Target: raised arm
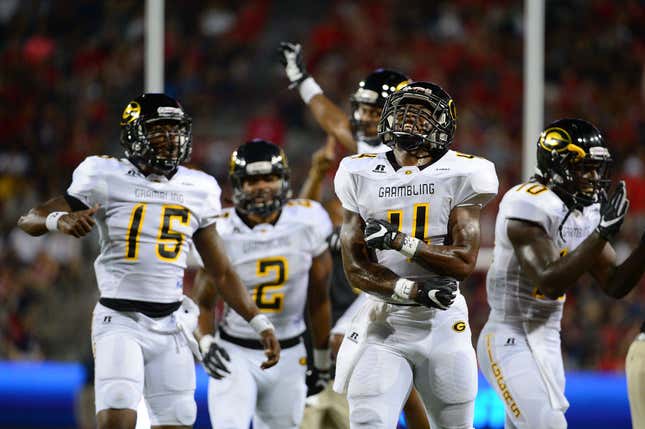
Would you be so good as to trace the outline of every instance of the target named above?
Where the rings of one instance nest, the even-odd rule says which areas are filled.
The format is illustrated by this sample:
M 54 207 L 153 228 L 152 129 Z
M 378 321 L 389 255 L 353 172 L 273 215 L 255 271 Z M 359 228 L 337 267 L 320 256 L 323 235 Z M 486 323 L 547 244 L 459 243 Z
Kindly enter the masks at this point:
M 612 246 L 608 242 L 599 256 L 592 265 L 590 271 L 592 275 L 598 282 L 602 290 L 608 295 L 614 298 L 621 298 L 628 294 L 634 287 L 638 285 L 645 271 L 645 233 L 641 238 L 639 244 L 622 264 L 616 266 L 616 255 Z
M 307 178 L 300 191 L 299 198 L 308 199 L 321 202 L 322 198 L 322 183 L 325 176 L 329 170 L 334 159 L 334 153 L 335 141 L 333 137 L 328 136 L 326 145 L 315 152 L 312 157 L 312 163 Z
M 227 304 L 248 322 L 261 337 L 267 359 L 262 365 L 263 369 L 273 366 L 279 361 L 280 348 L 272 325 L 265 316 L 261 315 L 257 307 L 234 270 L 228 258 L 224 252 L 222 243 L 213 224 L 196 232 L 193 237 L 195 245 L 203 261 L 205 270 L 210 275 L 220 294 Z
M 302 48 L 300 44 L 283 42 L 280 46 L 281 61 L 285 68 L 285 72 L 291 83 L 290 88 L 297 88 L 303 100 L 308 106 L 317 122 L 326 133 L 332 136 L 349 151 L 353 153 L 357 152 L 357 144 L 353 136 L 348 116 L 335 104 L 325 96 L 322 90 L 313 78 L 309 76 L 305 68 L 302 53 Z
M 509 219 L 507 226 L 507 233 L 523 270 L 535 286 L 546 296 L 552 299 L 556 299 L 562 296 L 589 268 L 600 253 L 606 243 L 597 233 L 593 233 L 579 246 L 573 251 L 561 257 L 559 251 L 541 226 L 523 220 Z
M 630 290 L 642 273 L 643 268 L 635 265 L 642 260 L 643 251 L 639 245 L 631 260 L 626 261 L 618 276 L 612 268 L 615 263 L 615 257 L 608 241 L 618 233 L 629 205 L 626 195 L 624 182 L 620 182 L 611 198 L 603 202 L 601 209 L 601 219 L 597 228 L 574 250 L 561 257 L 557 248 L 542 227 L 524 220 L 508 219 L 507 233 L 523 270 L 539 290 L 549 298 L 556 299 L 564 294 L 568 288 L 574 285 L 581 275 L 588 271 L 595 274 L 609 295 Z M 627 285 L 616 285 L 616 281 L 629 281 Z M 592 267 L 600 260 L 601 266 L 594 269 Z

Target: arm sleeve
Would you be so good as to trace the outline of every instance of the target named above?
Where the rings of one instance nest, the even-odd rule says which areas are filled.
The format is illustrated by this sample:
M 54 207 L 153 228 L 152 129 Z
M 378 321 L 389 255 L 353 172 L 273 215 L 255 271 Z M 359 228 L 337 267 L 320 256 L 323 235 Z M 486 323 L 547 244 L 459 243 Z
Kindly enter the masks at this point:
M 540 225 L 549 234 L 553 224 L 553 218 L 546 209 L 547 204 L 536 196 L 531 195 L 525 192 L 518 192 L 511 190 L 509 195 L 504 200 L 500 206 L 500 212 L 503 211 L 505 219 L 515 219 L 528 221 Z
M 210 178 L 207 185 L 209 190 L 205 199 L 198 229 L 204 228 L 216 222 L 217 217 L 221 211 L 221 204 L 220 200 L 221 190 L 215 178 L 209 176 Z
M 359 207 L 356 195 L 356 184 L 354 176 L 350 174 L 346 167 L 347 158 L 341 162 L 334 178 L 334 184 L 335 192 L 339 199 L 343 207 L 347 210 L 357 213 L 359 213 Z
M 105 181 L 99 165 L 100 158 L 95 156 L 87 158 L 77 166 L 73 173 L 72 182 L 66 191 L 67 195 L 74 198 L 87 207 L 91 207 L 96 204 L 103 205 L 103 199 L 101 196 L 101 190 L 105 188 Z M 73 210 L 76 207 L 72 206 Z
M 476 205 L 484 206 L 495 197 L 498 191 L 499 184 L 495 169 L 494 164 L 486 160 L 481 159 L 483 162 L 474 169 L 470 173 L 463 181 L 458 191 L 455 199 L 456 203 L 455 206 Z

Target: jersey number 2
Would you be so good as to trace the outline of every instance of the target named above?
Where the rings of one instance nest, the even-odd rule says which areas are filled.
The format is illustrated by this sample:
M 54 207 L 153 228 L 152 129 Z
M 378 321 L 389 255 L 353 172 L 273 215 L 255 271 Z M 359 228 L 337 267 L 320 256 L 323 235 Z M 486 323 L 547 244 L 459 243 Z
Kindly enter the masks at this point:
M 266 277 L 270 272 L 275 272 L 276 278 L 259 284 L 253 292 L 253 298 L 257 306 L 261 312 L 279 312 L 283 310 L 284 292 L 276 292 L 284 286 L 288 278 L 288 262 L 286 258 L 282 257 L 260 259 L 257 262 L 256 271 L 257 277 Z M 271 297 L 268 297 L 267 294 L 272 292 Z
M 174 261 L 179 256 L 184 239 L 184 235 L 181 233 L 172 229 L 172 221 L 176 220 L 185 226 L 189 225 L 190 217 L 190 211 L 184 207 L 176 205 L 163 205 L 162 212 L 157 239 L 156 254 L 159 259 L 166 261 Z M 147 203 L 140 203 L 135 205 L 131 213 L 129 225 L 126 236 L 126 260 L 137 260 L 138 256 L 139 240 L 141 229 L 145 216 Z

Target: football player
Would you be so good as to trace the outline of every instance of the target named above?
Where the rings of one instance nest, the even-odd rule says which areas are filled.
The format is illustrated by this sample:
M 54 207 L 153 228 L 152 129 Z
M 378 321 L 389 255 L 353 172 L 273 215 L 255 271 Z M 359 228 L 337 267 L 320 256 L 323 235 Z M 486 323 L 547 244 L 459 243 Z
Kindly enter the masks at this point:
M 136 410 L 142 394 L 146 400 L 152 427 L 191 427 L 196 419 L 194 354 L 200 355 L 193 333 L 196 327 L 198 307 L 181 292 L 188 248 L 194 243 L 209 274 L 228 287 L 222 291 L 223 297 L 258 336 L 266 355 L 265 368 L 278 363 L 280 349 L 271 323 L 250 298 L 227 258 L 215 228 L 215 219 L 220 211 L 220 189 L 213 176 L 180 166 L 191 154 L 191 119 L 176 100 L 164 94 L 145 93 L 128 103 L 121 117 L 121 143 L 125 150 L 125 158 L 119 159 L 106 156 L 89 156 L 74 170 L 72 182 L 65 195 L 54 198 L 30 210 L 17 224 L 34 237 L 55 230 L 79 238 L 86 235 L 98 224 L 100 253 L 94 264 L 101 297 L 93 312 L 92 340 L 95 363 L 95 402 L 99 428 L 135 428 Z
M 342 223 L 342 207 L 338 199 L 334 197 L 326 201 L 324 205 L 330 215 L 334 228 L 332 233 L 327 239 L 333 263 L 330 292 L 333 325 L 331 332 L 330 344 L 332 357 L 336 356 L 351 320 L 364 303 L 367 298 L 366 294 L 356 295 L 355 291 L 348 283 L 343 268 L 339 237 L 340 227 Z M 345 395 L 338 394 L 332 390 L 330 385 L 317 397 L 307 401 L 301 429 L 343 429 L 349 427 L 349 409 Z M 329 150 L 329 141 L 334 137 L 328 137 L 328 144 L 314 153 L 308 177 L 300 191 L 300 197 L 321 201 L 323 179 L 331 167 L 333 156 Z M 409 429 L 429 429 L 424 407 L 415 389 L 412 389 L 404 407 L 406 424 Z
M 633 429 L 645 429 L 645 332 L 645 321 L 641 326 L 641 330 L 638 336 L 631 344 L 626 357 L 626 370 L 628 393 Z
M 388 96 L 411 81 L 408 77 L 398 72 L 384 69 L 378 69 L 369 74 L 365 79 L 358 83 L 358 87 L 350 97 L 351 109 L 351 115 L 349 119 L 341 109 L 325 96 L 322 90 L 313 78 L 308 74 L 304 65 L 301 44 L 282 42 L 279 49 L 282 63 L 285 67 L 285 72 L 291 84 L 290 88 L 297 88 L 303 101 L 307 104 L 318 123 L 328 135 L 333 137 L 351 153 L 367 153 L 383 152 L 390 149 L 383 144 L 377 134 L 376 127 L 380 117 L 382 109 Z
M 487 294 L 491 312 L 478 340 L 477 353 L 482 372 L 504 402 L 506 409 L 506 428 L 531 428 L 558 429 L 568 427 L 564 414 L 569 404 L 564 394 L 565 379 L 560 342 L 560 324 L 566 291 L 585 273 L 590 273 L 606 293 L 617 298 L 624 296 L 638 283 L 645 269 L 645 245 L 641 244 L 622 264 L 617 265 L 615 253 L 610 241 L 620 229 L 628 207 L 624 182 L 619 182 L 610 198 L 605 195 L 609 183 L 607 171 L 611 157 L 602 133 L 592 123 L 579 119 L 561 119 L 548 125 L 540 135 L 537 144 L 537 173 L 530 181 L 515 186 L 506 193 L 500 204 L 496 223 L 494 257 L 487 276 Z
M 458 288 L 458 282 L 469 276 L 474 269 L 480 242 L 479 218 L 483 206 L 497 194 L 498 182 L 493 164 L 485 159 L 451 150 L 456 124 L 456 110 L 454 100 L 438 85 L 427 82 L 412 82 L 388 97 L 378 124 L 379 135 L 392 150 L 386 153 L 354 155 L 342 160 L 335 178 L 335 189 L 344 209 L 341 242 L 344 267 L 350 284 L 370 294 L 370 300 L 354 318 L 338 354 L 334 389 L 340 392 L 346 389 L 350 408 L 350 427 L 355 428 L 393 428 L 412 385 L 416 387 L 427 409 L 431 428 L 472 428 L 477 382 L 477 364 L 472 344 L 466 303 Z
M 269 371 L 259 371 L 257 367 L 263 358 L 257 335 L 236 312 L 226 310 L 216 333 L 212 309 L 215 304 L 215 295 L 228 287 L 227 283 L 218 281 L 212 282 L 201 274 L 197 284 L 196 299 L 202 309 L 200 316 L 200 331 L 208 334 L 201 340 L 205 367 L 212 377 L 209 381 L 208 402 L 212 427 L 216 429 L 247 428 L 252 420 L 254 428 L 299 428 L 303 413 L 308 386 L 321 391 L 328 380 L 331 360 L 328 342 L 331 320 L 331 309 L 329 297 L 329 279 L 332 263 L 326 239 L 331 232 L 331 220 L 319 203 L 309 200 L 290 200 L 289 170 L 284 152 L 271 142 L 257 139 L 241 145 L 231 156 L 229 173 L 233 188 L 234 207 L 225 209 L 217 221 L 217 229 L 234 268 L 241 278 L 249 296 L 274 325 L 282 350 L 280 363 Z M 306 302 L 311 329 L 314 369 L 306 381 L 306 350 L 301 337 L 306 329 L 303 314 Z M 225 352 L 209 348 L 214 335 Z

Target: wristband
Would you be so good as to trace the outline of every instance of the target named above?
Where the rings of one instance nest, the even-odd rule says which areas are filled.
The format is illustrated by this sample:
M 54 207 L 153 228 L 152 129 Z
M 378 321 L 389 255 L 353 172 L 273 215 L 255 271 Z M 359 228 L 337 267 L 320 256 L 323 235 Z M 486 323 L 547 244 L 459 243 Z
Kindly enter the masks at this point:
M 401 279 L 397 280 L 394 286 L 394 292 L 392 296 L 393 298 L 408 299 L 412 299 L 410 293 L 411 295 L 412 288 L 416 282 L 403 278 L 399 278 Z
M 70 212 L 62 211 L 54 211 L 56 212 L 52 212 L 46 217 L 45 224 L 45 225 L 48 231 L 58 231 L 58 220 L 63 216 L 69 213 Z
M 308 77 L 300 84 L 298 89 L 301 97 L 306 104 L 308 104 L 312 98 L 316 95 L 324 93 L 320 87 L 312 77 Z
M 331 366 L 331 357 L 329 349 L 319 349 L 313 348 L 313 361 L 314 367 L 320 370 L 327 371 Z
M 411 258 L 414 256 L 419 245 L 420 240 L 414 237 L 409 236 L 408 234 L 403 237 L 401 249 L 399 251 L 400 253 L 409 258 Z
M 268 329 L 275 330 L 273 325 L 266 316 L 262 314 L 258 314 L 251 319 L 248 323 L 253 328 L 255 332 L 259 335 L 264 331 Z
M 202 336 L 199 342 L 199 346 L 202 353 L 207 353 L 210 348 L 210 345 L 213 343 L 214 339 L 213 335 L 207 334 Z

